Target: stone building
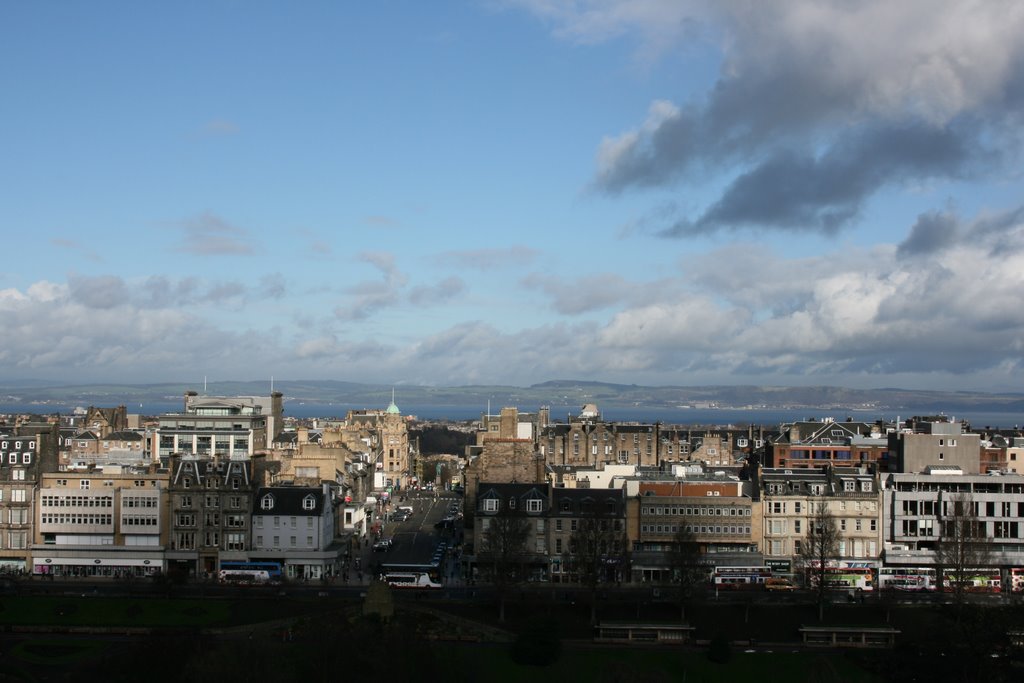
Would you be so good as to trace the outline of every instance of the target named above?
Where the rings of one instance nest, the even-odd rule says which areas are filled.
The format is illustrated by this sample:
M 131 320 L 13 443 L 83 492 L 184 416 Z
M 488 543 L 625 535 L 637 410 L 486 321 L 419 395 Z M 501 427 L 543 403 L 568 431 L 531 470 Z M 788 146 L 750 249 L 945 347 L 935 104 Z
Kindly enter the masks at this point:
M 169 464 L 170 476 L 168 488 L 171 512 L 168 548 L 166 554 L 168 571 L 184 576 L 197 577 L 212 577 L 219 570 L 221 560 L 245 560 L 249 549 L 250 533 L 250 514 L 255 486 L 254 458 L 239 459 L 187 456 L 172 456 Z
M 806 542 L 808 527 L 816 515 L 817 507 L 824 505 L 836 521 L 839 538 L 835 561 L 843 565 L 875 569 L 879 566 L 883 536 L 882 532 L 881 497 L 877 476 L 866 468 L 824 467 L 819 469 L 795 468 L 763 468 L 757 475 L 763 513 L 763 538 L 761 545 L 766 563 L 779 573 L 795 572 L 799 569 L 802 545 Z
M 39 487 L 43 473 L 57 470 L 57 457 L 59 438 L 59 428 L 56 423 L 40 422 L 19 423 L 15 426 L 0 428 L 0 573 L 22 573 L 30 570 L 31 545 L 35 536 L 36 520 L 34 512 Z
M 148 469 L 109 466 L 84 472 L 48 472 L 42 474 L 36 508 L 36 530 L 31 552 L 33 573 L 58 576 L 111 577 L 148 576 L 165 570 L 165 551 L 168 533 L 167 474 Z

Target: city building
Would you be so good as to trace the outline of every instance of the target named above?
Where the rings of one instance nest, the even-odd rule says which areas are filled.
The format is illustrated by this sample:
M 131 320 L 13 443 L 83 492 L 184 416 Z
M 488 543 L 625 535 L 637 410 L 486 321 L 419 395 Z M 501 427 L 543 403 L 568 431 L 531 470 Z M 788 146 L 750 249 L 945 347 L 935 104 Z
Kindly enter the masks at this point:
M 0 573 L 20 574 L 29 571 L 32 544 L 35 533 L 36 522 L 34 512 L 38 489 L 43 473 L 56 470 L 59 436 L 59 426 L 55 423 L 30 423 L 0 428 Z
M 818 512 L 817 506 L 825 506 L 827 511 L 835 520 L 839 537 L 834 560 L 842 566 L 877 568 L 882 547 L 881 495 L 877 477 L 866 468 L 824 467 L 819 469 L 797 468 L 763 468 L 758 474 L 763 516 L 761 547 L 767 564 L 780 573 L 796 572 L 800 568 L 802 544 L 806 543 L 808 529 Z
M 888 436 L 889 472 L 918 473 L 929 467 L 957 467 L 965 474 L 981 474 L 981 434 L 964 432 L 962 423 L 941 419 L 909 421 L 904 428 L 892 431 Z
M 601 542 L 599 582 L 620 582 L 628 579 L 627 552 L 625 524 L 625 502 L 623 489 L 595 488 L 552 488 L 547 525 L 548 533 L 548 556 L 550 562 L 548 576 L 553 582 L 573 582 L 579 579 L 578 572 L 574 569 L 576 550 L 574 536 L 582 524 L 598 524 L 597 534 L 585 534 Z
M 127 578 L 152 575 L 165 570 L 165 553 L 169 526 L 167 516 L 168 474 L 146 470 L 108 466 L 101 469 L 84 472 L 47 472 L 42 474 L 37 497 L 35 538 L 31 550 L 32 572 L 39 575 Z
M 980 474 L 966 472 L 955 466 L 935 466 L 918 473 L 893 473 L 884 478 L 884 557 L 886 566 L 935 566 L 941 563 L 937 550 L 944 535 L 944 526 L 954 517 L 957 498 L 965 495 L 974 507 L 966 512 L 979 524 L 978 536 L 988 540 L 984 553 L 985 567 L 999 568 L 1005 574 L 1012 567 L 1024 567 L 1024 476 L 1017 474 Z
M 879 425 L 852 421 L 840 422 L 827 418 L 821 421 L 808 420 L 783 425 L 778 436 L 770 440 L 766 452 L 764 466 L 783 469 L 832 467 L 841 468 L 879 467 L 888 456 L 889 446 L 886 434 Z
M 258 488 L 253 501 L 252 514 L 252 545 L 248 555 L 248 560 L 280 563 L 288 579 L 317 580 L 337 575 L 340 559 L 348 545 L 336 537 L 335 503 L 330 484 L 319 487 L 278 486 Z
M 627 537 L 632 549 L 632 580 L 636 582 L 664 582 L 672 577 L 671 553 L 677 549 L 680 530 L 685 530 L 695 544 L 697 552 L 708 566 L 749 566 L 762 564 L 763 556 L 759 548 L 762 536 L 761 525 L 761 505 L 754 493 L 753 483 L 728 472 L 689 473 L 685 478 L 668 477 L 659 473 L 648 473 L 625 481 Z
M 222 560 L 246 560 L 249 547 L 254 485 L 254 459 L 200 457 L 173 455 L 169 463 L 170 476 L 168 488 L 171 509 L 169 539 L 166 554 L 168 572 L 187 577 L 215 577 Z
M 200 396 L 193 392 L 186 392 L 183 412 L 160 415 L 156 438 L 158 460 L 165 463 L 172 454 L 188 454 L 204 457 L 213 456 L 235 458 L 250 457 L 267 449 L 278 428 L 282 425 L 282 395 L 275 392 L 269 398 L 255 397 L 218 397 Z

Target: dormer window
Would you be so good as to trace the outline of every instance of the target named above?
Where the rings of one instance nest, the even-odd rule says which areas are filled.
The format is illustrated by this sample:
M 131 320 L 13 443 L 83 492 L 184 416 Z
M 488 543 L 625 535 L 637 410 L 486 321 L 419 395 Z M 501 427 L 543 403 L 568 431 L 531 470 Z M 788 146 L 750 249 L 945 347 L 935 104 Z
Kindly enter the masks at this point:
M 538 498 L 527 500 L 527 512 L 537 513 L 542 512 L 542 500 Z
M 563 498 L 561 502 L 560 507 L 562 512 L 571 512 L 571 501 L 567 498 Z
M 498 508 L 498 500 L 493 498 L 483 499 L 483 510 L 486 512 L 497 512 Z
M 266 510 L 272 510 L 274 506 L 274 497 L 270 494 L 266 494 L 261 500 L 261 509 Z
M 314 510 L 316 506 L 316 497 L 312 494 L 308 494 L 310 495 L 305 496 L 302 503 L 303 510 Z
M 513 511 L 516 507 L 516 500 L 514 497 L 510 497 L 508 501 L 508 508 Z

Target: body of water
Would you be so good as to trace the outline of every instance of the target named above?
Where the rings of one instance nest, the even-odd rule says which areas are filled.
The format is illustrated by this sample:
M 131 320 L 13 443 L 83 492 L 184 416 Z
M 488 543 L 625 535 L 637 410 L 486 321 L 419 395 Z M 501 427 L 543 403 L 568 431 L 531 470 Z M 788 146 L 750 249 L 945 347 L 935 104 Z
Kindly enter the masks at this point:
M 909 408 L 884 412 L 870 411 L 759 408 L 755 409 L 696 409 L 631 406 L 601 408 L 602 416 L 606 421 L 716 426 L 777 425 L 798 420 L 832 418 L 838 421 L 852 420 L 869 423 L 881 419 L 892 421 L 919 415 L 936 415 L 935 408 Z M 429 420 L 479 420 L 488 406 L 458 405 L 433 405 L 399 404 L 402 414 Z M 343 418 L 349 410 L 375 408 L 371 406 L 340 403 L 285 401 L 284 415 L 301 418 Z M 1012 429 L 1024 424 L 1024 414 L 987 411 L 943 411 L 952 418 L 968 420 L 974 429 L 991 428 Z M 82 404 L 0 404 L 0 413 L 68 414 Z M 146 402 L 127 405 L 128 412 L 148 415 L 181 412 L 182 401 L 168 402 Z M 556 422 L 564 422 L 569 414 L 579 413 L 579 406 L 551 405 L 550 409 L 551 419 Z M 519 405 L 520 412 L 536 412 L 537 406 Z M 491 410 L 495 415 L 501 409 L 492 405 Z

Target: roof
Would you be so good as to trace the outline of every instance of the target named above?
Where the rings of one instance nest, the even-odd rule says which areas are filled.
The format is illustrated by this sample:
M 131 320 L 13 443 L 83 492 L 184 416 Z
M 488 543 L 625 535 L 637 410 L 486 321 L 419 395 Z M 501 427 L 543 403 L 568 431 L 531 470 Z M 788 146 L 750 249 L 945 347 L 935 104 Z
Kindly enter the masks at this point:
M 327 503 L 327 497 L 321 488 L 305 487 L 285 487 L 266 487 L 258 489 L 253 501 L 253 514 L 261 515 L 321 516 Z M 272 500 L 272 507 L 266 507 L 264 499 Z

